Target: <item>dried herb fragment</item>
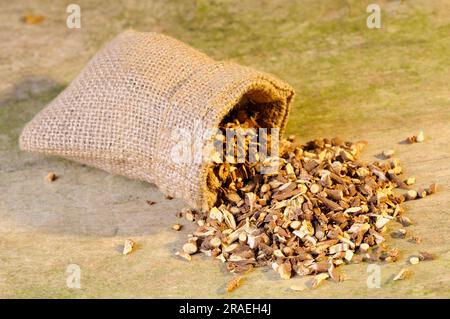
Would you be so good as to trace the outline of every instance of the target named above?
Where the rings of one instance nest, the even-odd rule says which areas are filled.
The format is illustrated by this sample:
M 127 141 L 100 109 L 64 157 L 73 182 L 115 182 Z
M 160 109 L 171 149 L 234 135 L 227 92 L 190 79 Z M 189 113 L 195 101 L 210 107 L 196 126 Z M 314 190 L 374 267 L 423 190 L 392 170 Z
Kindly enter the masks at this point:
M 399 273 L 396 273 L 398 274 L 394 276 L 393 281 L 396 281 L 405 279 L 410 273 L 409 269 L 405 268 L 401 269 Z
M 133 240 L 129 239 L 126 239 L 124 243 L 124 245 L 122 253 L 123 255 L 127 255 L 133 252 L 136 248 L 136 244 Z
M 424 135 L 423 131 L 421 131 L 417 134 L 416 138 L 416 142 L 418 143 L 422 143 L 424 140 Z
M 412 236 L 408 241 L 412 243 L 419 244 L 422 242 L 421 238 L 416 236 Z
M 404 229 L 399 229 L 391 233 L 391 237 L 396 238 L 398 238 L 402 239 L 406 237 L 407 231 Z
M 23 18 L 23 22 L 27 24 L 38 24 L 42 23 L 45 19 L 45 17 L 40 15 L 26 14 Z
M 322 273 L 317 275 L 313 278 L 311 286 L 312 288 L 316 288 L 325 280 L 330 277 L 329 276 L 328 273 Z
M 188 254 L 191 255 L 197 252 L 198 248 L 196 244 L 193 242 L 189 242 L 183 245 L 183 251 Z
M 57 175 L 55 173 L 51 172 L 49 173 L 45 176 L 45 180 L 48 182 L 52 182 L 56 180 L 57 179 Z
M 243 281 L 243 277 L 241 276 L 236 276 L 228 282 L 226 288 L 227 292 L 231 292 L 233 291 L 241 285 Z
M 172 227 L 172 229 L 176 231 L 180 231 L 182 227 L 182 225 L 180 224 L 173 224 Z
M 420 252 L 419 255 L 419 259 L 422 261 L 426 261 L 433 260 L 434 258 L 433 254 L 426 252 Z
M 385 158 L 391 158 L 395 153 L 396 152 L 392 149 L 387 150 L 383 151 L 383 153 L 382 153 Z

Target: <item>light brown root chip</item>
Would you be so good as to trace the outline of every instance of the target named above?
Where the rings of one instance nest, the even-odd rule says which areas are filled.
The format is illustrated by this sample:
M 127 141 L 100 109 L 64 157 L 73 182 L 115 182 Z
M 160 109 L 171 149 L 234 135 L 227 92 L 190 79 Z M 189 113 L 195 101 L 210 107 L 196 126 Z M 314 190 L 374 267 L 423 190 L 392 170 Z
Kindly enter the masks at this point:
M 45 180 L 48 182 L 52 182 L 56 180 L 58 178 L 56 174 L 52 172 L 49 173 L 45 176 Z
M 419 188 L 417 191 L 417 195 L 419 198 L 423 198 L 427 196 L 427 191 L 423 188 Z
M 421 238 L 416 236 L 412 236 L 408 241 L 415 244 L 420 244 L 422 242 Z
M 193 213 L 191 211 L 187 211 L 184 215 L 184 216 L 186 219 L 187 220 L 192 222 L 192 220 L 193 222 L 195 218 Z
M 303 282 L 301 283 L 295 284 L 291 286 L 290 287 L 291 290 L 296 291 L 303 291 L 308 289 L 307 285 Z
M 127 255 L 133 252 L 136 248 L 136 244 L 133 240 L 129 239 L 128 239 L 126 240 L 125 240 L 123 249 L 122 253 L 123 255 Z
M 339 273 L 333 265 L 331 265 L 328 269 L 328 274 L 331 279 L 336 282 L 340 282 L 344 280 L 344 279 L 343 275 Z
M 424 135 L 423 131 L 421 131 L 417 134 L 416 138 L 416 142 L 418 143 L 422 143 L 423 142 L 425 138 L 424 139 Z
M 395 153 L 396 152 L 392 149 L 387 150 L 383 151 L 383 153 L 382 153 L 385 158 L 391 158 Z
M 412 200 L 416 199 L 418 195 L 417 191 L 413 190 L 410 190 L 406 192 L 405 197 L 408 200 Z
M 198 248 L 196 244 L 193 242 L 189 242 L 183 245 L 183 251 L 188 254 L 191 255 L 197 252 Z
M 399 273 L 395 276 L 394 275 L 393 281 L 403 280 L 404 279 L 410 274 L 410 270 L 406 268 L 402 268 L 404 269 L 401 269 Z
M 180 231 L 182 227 L 182 225 L 180 224 L 173 224 L 172 227 L 172 229 L 176 231 Z
M 193 260 L 192 259 L 191 255 L 183 251 L 178 251 L 174 254 L 181 257 L 189 261 Z
M 45 19 L 45 17 L 40 15 L 26 14 L 22 19 L 24 23 L 29 24 L 38 24 L 42 23 Z
M 244 280 L 245 279 L 241 276 L 236 276 L 228 282 L 226 288 L 227 292 L 231 292 L 233 291 L 240 286 L 241 286 Z
M 428 252 L 420 252 L 419 255 L 419 259 L 422 261 L 426 261 L 433 260 L 434 258 L 433 254 L 432 254 Z
M 405 216 L 399 216 L 398 218 L 397 216 L 397 221 L 403 225 L 405 227 L 411 226 L 413 223 L 409 217 Z
M 311 285 L 312 288 L 316 288 L 325 280 L 330 277 L 329 276 L 328 273 L 323 273 L 316 275 L 313 279 Z
M 407 231 L 404 229 L 399 229 L 391 233 L 391 237 L 396 238 L 398 238 L 402 239 L 406 237 Z
M 278 267 L 278 272 L 281 278 L 284 279 L 290 279 L 292 275 L 292 270 L 290 262 L 286 262 L 282 264 Z
M 435 183 L 431 183 L 433 184 L 430 184 L 427 190 L 427 194 L 429 195 L 434 194 L 437 190 L 437 184 Z

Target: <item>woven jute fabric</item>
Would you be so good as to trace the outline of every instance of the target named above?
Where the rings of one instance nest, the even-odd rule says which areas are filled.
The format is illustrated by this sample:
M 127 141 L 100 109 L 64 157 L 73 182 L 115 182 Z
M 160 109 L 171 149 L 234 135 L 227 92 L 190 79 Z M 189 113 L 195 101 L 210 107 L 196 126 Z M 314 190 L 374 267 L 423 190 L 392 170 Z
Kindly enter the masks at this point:
M 127 31 L 119 35 L 96 54 L 70 85 L 28 123 L 21 134 L 19 143 L 22 150 L 64 157 L 114 173 L 156 184 L 165 195 L 182 198 L 194 208 L 204 207 L 207 163 L 203 162 L 180 161 L 174 153 L 180 143 L 186 142 L 186 138 L 174 138 L 174 132 L 182 131 L 194 139 L 199 136 L 198 128 L 208 129 L 217 127 L 227 114 L 244 98 L 250 99 L 262 109 L 267 127 L 279 127 L 282 131 L 286 123 L 290 103 L 294 93 L 291 87 L 271 75 L 229 62 L 217 62 L 206 55 L 179 41 L 161 34 Z

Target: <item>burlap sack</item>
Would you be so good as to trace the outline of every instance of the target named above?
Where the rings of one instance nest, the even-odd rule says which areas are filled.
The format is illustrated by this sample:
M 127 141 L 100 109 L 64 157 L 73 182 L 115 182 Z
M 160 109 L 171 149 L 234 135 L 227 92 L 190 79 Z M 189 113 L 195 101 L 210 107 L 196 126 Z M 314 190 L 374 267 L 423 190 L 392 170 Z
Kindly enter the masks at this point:
M 20 148 L 24 150 L 61 156 L 114 173 L 156 184 L 165 195 L 182 198 L 195 208 L 205 207 L 204 192 L 206 185 L 206 163 L 173 160 L 173 152 L 181 141 L 174 139 L 172 133 L 180 128 L 193 135 L 197 134 L 198 122 L 205 128 L 216 127 L 243 97 L 250 99 L 260 107 L 268 127 L 284 128 L 293 92 L 291 87 L 270 75 L 232 63 L 215 61 L 195 49 L 172 38 L 160 34 L 126 31 L 118 36 L 104 48 L 98 52 L 69 86 L 27 124 L 20 137 Z

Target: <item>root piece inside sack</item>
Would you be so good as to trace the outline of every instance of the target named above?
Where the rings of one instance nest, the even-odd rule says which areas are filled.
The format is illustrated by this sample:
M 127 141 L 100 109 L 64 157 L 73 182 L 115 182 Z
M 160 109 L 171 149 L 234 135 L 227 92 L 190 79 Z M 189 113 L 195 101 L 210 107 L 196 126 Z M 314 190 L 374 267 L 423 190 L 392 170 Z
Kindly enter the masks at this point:
M 224 198 L 237 202 L 243 199 L 236 194 L 237 190 L 242 188 L 253 176 L 256 176 L 260 168 L 261 163 L 264 159 L 258 158 L 263 152 L 253 153 L 256 157 L 249 158 L 249 149 L 258 150 L 262 147 L 265 147 L 266 151 L 270 150 L 270 127 L 274 124 L 266 119 L 271 117 L 267 112 L 276 110 L 276 107 L 269 108 L 266 104 L 258 104 L 251 100 L 248 96 L 244 96 L 241 100 L 227 116 L 223 120 L 220 124 L 218 134 L 212 137 L 212 144 L 213 148 L 211 156 L 211 164 L 208 165 L 206 200 L 208 209 L 215 205 L 223 203 Z M 263 136 L 257 135 L 260 133 L 258 129 L 267 127 L 268 134 Z M 226 142 L 228 134 L 233 134 L 233 143 Z M 243 139 L 241 144 L 237 140 L 240 133 Z
M 212 208 L 198 213 L 198 219 L 203 221 L 192 235 L 197 239 L 198 251 L 225 262 L 230 273 L 242 273 L 254 267 L 270 266 L 284 278 L 295 276 L 326 274 L 339 265 L 364 261 L 371 262 L 395 262 L 399 255 L 398 249 L 386 247 L 385 238 L 388 224 L 393 220 L 406 219 L 402 204 L 408 196 L 408 190 L 402 190 L 399 176 L 403 171 L 398 160 L 390 159 L 368 163 L 358 159 L 367 142 L 346 142 L 338 138 L 313 140 L 303 145 L 294 142 L 295 138 L 279 141 L 277 170 L 270 174 L 261 174 L 260 169 L 265 161 L 237 163 L 228 161 L 211 163 L 208 175 L 208 186 L 211 193 Z M 250 109 L 244 115 L 238 107 L 221 125 L 221 129 L 241 127 L 258 128 L 258 114 Z M 249 148 L 249 141 L 244 144 L 246 156 Z

